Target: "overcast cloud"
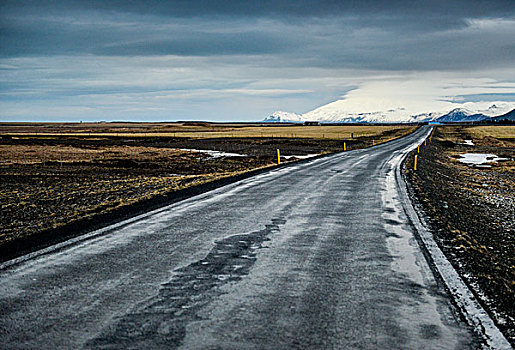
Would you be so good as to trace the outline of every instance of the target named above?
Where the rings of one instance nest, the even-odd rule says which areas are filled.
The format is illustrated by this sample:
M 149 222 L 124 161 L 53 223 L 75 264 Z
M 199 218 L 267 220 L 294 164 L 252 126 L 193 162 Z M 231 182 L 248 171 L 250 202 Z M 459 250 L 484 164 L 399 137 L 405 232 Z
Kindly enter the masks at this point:
M 410 88 L 424 97 L 458 102 L 515 101 L 515 2 L 511 1 L 278 1 L 227 1 L 0 1 L 0 120 L 259 120 L 278 109 L 302 113 L 345 96 L 366 95 L 368 91 L 379 97 L 388 95 L 403 81 L 413 81 Z M 433 93 L 427 97 L 425 85 L 430 86 Z M 431 108 L 428 100 L 423 108 Z

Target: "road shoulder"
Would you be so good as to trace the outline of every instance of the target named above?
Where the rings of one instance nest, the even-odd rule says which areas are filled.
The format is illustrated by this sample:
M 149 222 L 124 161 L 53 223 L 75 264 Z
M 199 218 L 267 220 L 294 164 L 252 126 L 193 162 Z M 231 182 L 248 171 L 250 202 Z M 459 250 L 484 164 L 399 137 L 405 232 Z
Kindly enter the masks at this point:
M 501 349 L 511 349 L 510 344 L 497 325 L 479 302 L 477 297 L 471 290 L 440 248 L 438 243 L 434 236 L 432 227 L 427 221 L 421 204 L 417 201 L 413 188 L 406 177 L 401 174 L 402 164 L 408 163 L 413 167 L 413 153 L 417 153 L 417 147 L 415 146 L 410 154 L 407 154 L 403 162 L 397 165 L 396 174 L 398 184 L 403 200 L 403 205 L 409 218 L 414 226 L 416 235 L 423 250 L 425 250 L 426 256 L 435 273 L 441 280 L 450 294 L 458 310 L 469 324 L 474 328 L 476 332 L 484 341 L 486 346 L 490 348 Z

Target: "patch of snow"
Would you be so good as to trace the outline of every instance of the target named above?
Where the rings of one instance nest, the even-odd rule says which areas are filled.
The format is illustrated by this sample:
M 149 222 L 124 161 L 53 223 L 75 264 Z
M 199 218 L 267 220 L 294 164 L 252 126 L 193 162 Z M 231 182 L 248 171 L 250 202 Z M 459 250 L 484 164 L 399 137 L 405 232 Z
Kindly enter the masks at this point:
M 230 157 L 246 157 L 249 155 L 243 154 L 233 153 L 218 151 L 209 150 L 189 149 L 178 149 L 181 151 L 193 152 L 206 154 L 213 158 Z
M 464 145 L 470 146 L 474 146 L 475 145 L 472 140 L 464 140 Z
M 286 159 L 296 158 L 299 159 L 304 159 L 314 157 L 320 155 L 318 154 L 310 154 L 306 155 L 296 155 L 280 156 Z
M 457 160 L 460 162 L 466 164 L 478 165 L 482 165 L 485 163 L 498 162 L 496 161 L 509 160 L 506 158 L 501 158 L 493 154 L 473 153 L 466 153 L 459 156 L 462 157 Z

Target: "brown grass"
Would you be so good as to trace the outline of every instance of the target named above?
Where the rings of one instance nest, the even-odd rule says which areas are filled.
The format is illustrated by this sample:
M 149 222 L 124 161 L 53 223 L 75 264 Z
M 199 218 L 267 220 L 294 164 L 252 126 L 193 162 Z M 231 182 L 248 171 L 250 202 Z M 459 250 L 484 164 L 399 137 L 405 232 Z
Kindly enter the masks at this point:
M 491 137 L 501 139 L 508 139 L 515 140 L 515 126 L 476 126 L 472 127 L 466 127 L 464 131 L 476 138 L 482 138 Z
M 199 138 L 254 138 L 258 137 L 277 138 L 301 138 L 342 140 L 361 137 L 379 136 L 385 133 L 391 134 L 395 132 L 400 136 L 405 135 L 413 131 L 417 127 L 409 126 L 374 126 L 360 125 L 316 126 L 286 125 L 282 126 L 268 125 L 224 124 L 211 124 L 191 125 L 187 123 L 175 123 L 171 124 L 135 124 L 130 129 L 126 124 L 113 125 L 107 124 L 103 127 L 79 124 L 61 125 L 50 125 L 31 127 L 15 125 L 0 126 L 0 135 L 8 135 L 21 137 L 33 136 L 53 138 L 66 136 L 71 137 L 172 137 Z
M 442 131 L 439 134 L 439 140 L 443 140 L 458 143 L 463 143 L 465 139 L 472 140 L 474 144 L 484 146 L 489 146 L 510 147 L 515 141 L 515 126 L 443 126 L 438 129 Z
M 182 151 L 177 149 L 150 147 L 126 146 L 99 146 L 92 148 L 76 147 L 65 145 L 57 145 L 53 146 L 45 145 L 0 145 L 0 164 L 40 164 L 52 162 L 57 162 L 64 165 L 76 162 L 100 162 L 107 159 L 112 160 L 136 160 L 144 162 L 151 161 L 158 158 L 164 159 L 184 156 L 187 157 L 192 153 L 188 151 Z

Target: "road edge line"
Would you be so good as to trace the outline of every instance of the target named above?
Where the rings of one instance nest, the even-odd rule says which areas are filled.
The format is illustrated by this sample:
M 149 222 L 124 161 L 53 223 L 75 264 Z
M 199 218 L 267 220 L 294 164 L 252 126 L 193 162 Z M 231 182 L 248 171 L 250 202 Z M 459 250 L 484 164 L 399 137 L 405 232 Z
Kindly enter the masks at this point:
M 400 191 L 400 197 L 405 213 L 413 225 L 415 234 L 421 248 L 427 252 L 426 259 L 430 258 L 429 265 L 434 267 L 434 273 L 437 273 L 448 291 L 459 311 L 467 322 L 484 341 L 488 348 L 495 349 L 512 349 L 512 346 L 489 315 L 480 304 L 477 299 L 439 248 L 424 219 L 417 211 L 413 205 L 408 194 L 408 185 L 401 172 L 401 167 L 412 149 L 409 149 L 395 166 L 395 176 L 398 187 Z

